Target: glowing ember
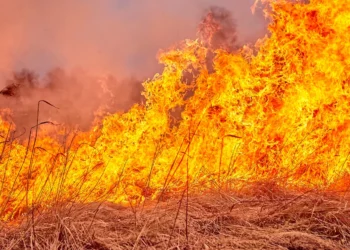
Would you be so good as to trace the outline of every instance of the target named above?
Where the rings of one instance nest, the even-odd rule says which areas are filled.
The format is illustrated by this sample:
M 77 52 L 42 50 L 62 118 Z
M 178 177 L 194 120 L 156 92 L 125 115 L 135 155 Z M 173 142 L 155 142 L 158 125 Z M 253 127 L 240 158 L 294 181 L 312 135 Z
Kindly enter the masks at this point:
M 1 110 L 0 129 L 1 140 L 0 149 L 0 213 L 3 218 L 11 219 L 27 211 L 27 207 L 43 208 L 62 201 L 74 201 L 83 202 L 107 200 L 124 204 L 135 204 L 147 199 L 163 199 L 182 191 L 188 186 L 189 192 L 196 193 L 214 188 L 236 189 L 248 182 L 271 180 L 288 189 L 325 188 L 346 188 L 349 170 L 350 132 L 350 5 L 348 0 L 311 0 L 308 4 L 283 1 L 272 1 L 269 15 L 272 19 L 269 29 L 271 36 L 258 42 L 256 47 L 243 47 L 239 52 L 231 53 L 221 49 L 216 50 L 212 72 L 207 69 L 206 57 L 209 49 L 201 41 L 185 41 L 181 47 L 161 54 L 158 60 L 165 65 L 163 73 L 144 83 L 145 106 L 136 105 L 124 114 L 114 114 L 106 117 L 88 133 L 66 134 L 64 128 L 45 124 L 40 126 L 37 136 L 35 127 L 29 142 L 21 142 L 15 137 L 20 134 L 4 118 L 9 111 Z M 177 108 L 183 109 L 180 121 L 173 122 L 172 113 Z M 184 73 L 193 73 L 193 81 L 189 83 L 184 80 Z

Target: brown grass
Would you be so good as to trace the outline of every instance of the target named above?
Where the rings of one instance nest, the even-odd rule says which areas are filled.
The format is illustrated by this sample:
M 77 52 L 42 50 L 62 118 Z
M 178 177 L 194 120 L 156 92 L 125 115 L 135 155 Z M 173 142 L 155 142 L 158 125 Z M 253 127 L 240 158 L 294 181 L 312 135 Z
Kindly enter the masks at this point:
M 283 192 L 272 185 L 261 184 L 250 187 L 238 194 L 215 192 L 189 197 L 189 201 L 186 205 L 186 199 L 174 198 L 156 205 L 148 201 L 145 206 L 141 206 L 136 208 L 124 207 L 109 203 L 73 204 L 66 204 L 36 215 L 34 227 L 24 222 L 19 226 L 4 225 L 0 233 L 0 249 L 97 249 L 101 250 L 116 249 L 238 249 L 321 250 L 350 249 L 350 210 L 348 206 L 349 196 L 336 194 L 312 192 L 294 194 Z M 186 220 L 186 207 L 188 207 L 188 215 Z

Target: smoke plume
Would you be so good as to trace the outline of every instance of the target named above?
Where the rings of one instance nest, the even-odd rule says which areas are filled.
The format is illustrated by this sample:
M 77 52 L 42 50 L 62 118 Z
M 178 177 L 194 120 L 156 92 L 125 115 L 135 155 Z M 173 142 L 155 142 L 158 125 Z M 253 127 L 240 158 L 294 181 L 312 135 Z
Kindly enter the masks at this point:
M 210 40 L 211 46 L 232 49 L 235 43 L 253 42 L 265 32 L 265 23 L 259 15 L 251 15 L 250 8 L 255 0 L 225 0 L 163 1 L 159 0 L 149 1 L 107 0 L 96 1 L 90 0 L 64 0 L 58 1 L 36 0 L 30 1 L 14 0 L 3 1 L 0 10 L 0 28 L 1 32 L 0 47 L 0 110 L 9 107 L 12 111 L 12 117 L 18 127 L 28 127 L 35 124 L 37 102 L 43 98 L 61 109 L 43 108 L 41 115 L 45 120 L 50 119 L 62 123 L 76 124 L 87 129 L 94 119 L 95 115 L 127 110 L 133 103 L 141 101 L 142 81 L 162 70 L 156 59 L 158 50 L 169 47 L 186 38 L 196 38 L 197 26 L 205 10 L 211 10 L 213 22 L 221 28 L 214 32 Z M 212 3 L 223 7 L 211 7 Z M 232 16 L 236 17 L 234 22 Z
M 231 12 L 224 8 L 216 6 L 211 6 L 208 10 L 198 27 L 199 31 L 199 36 L 210 48 L 215 49 L 223 49 L 229 51 L 233 51 L 236 45 L 237 39 L 237 31 L 236 24 Z

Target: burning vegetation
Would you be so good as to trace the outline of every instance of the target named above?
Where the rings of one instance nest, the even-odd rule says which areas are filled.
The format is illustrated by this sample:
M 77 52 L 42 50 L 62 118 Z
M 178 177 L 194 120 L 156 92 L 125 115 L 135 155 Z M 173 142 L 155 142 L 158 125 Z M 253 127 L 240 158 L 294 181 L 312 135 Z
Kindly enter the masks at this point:
M 350 4 L 348 0 L 311 0 L 307 1 L 267 1 L 266 15 L 271 19 L 269 27 L 270 34 L 252 46 L 237 47 L 234 21 L 230 14 L 219 8 L 211 8 L 199 27 L 201 39 L 185 41 L 175 48 L 161 53 L 158 60 L 165 66 L 163 72 L 144 82 L 144 103 L 135 104 L 125 113 L 111 113 L 95 120 L 91 129 L 87 131 L 68 130 L 66 126 L 47 119 L 40 111 L 45 108 L 58 112 L 53 105 L 57 106 L 64 113 L 59 104 L 47 98 L 35 104 L 34 121 L 26 139 L 20 137 L 22 130 L 10 120 L 12 110 L 0 110 L 0 215 L 5 227 L 27 228 L 21 232 L 14 229 L 0 241 L 4 246 L 42 248 L 50 246 L 44 239 L 44 229 L 55 223 L 60 226 L 47 229 L 53 236 L 51 243 L 62 249 L 83 248 L 87 249 L 156 248 L 195 246 L 199 248 L 274 249 L 345 249 L 350 240 L 350 227 L 347 191 L 350 181 L 350 117 Z M 0 92 L 8 98 L 16 98 L 19 88 L 16 81 Z M 113 229 L 107 228 L 108 213 L 113 213 L 121 222 Z M 147 231 L 162 220 L 164 224 L 164 234 Z M 234 238 L 249 237 L 236 246 L 226 238 L 234 231 Z M 85 204 L 92 204 L 85 214 L 73 215 Z M 174 211 L 171 222 L 156 209 L 165 212 Z M 197 239 L 199 235 L 207 235 L 212 242 Z M 211 200 L 197 198 L 215 192 Z M 123 208 L 112 208 L 101 203 L 117 204 Z M 107 231 L 112 232 L 102 244 L 101 238 Z M 119 245 L 111 240 L 119 232 Z M 179 110 L 181 114 L 174 123 L 174 112 Z M 223 242 L 218 239 L 221 233 L 227 236 Z M 125 220 L 134 231 L 128 231 Z M 84 238 L 77 232 L 86 232 Z M 93 229 L 97 222 L 96 236 Z M 79 110 L 85 113 L 83 105 Z M 239 236 L 236 230 L 243 230 Z M 78 220 L 71 223 L 72 217 Z

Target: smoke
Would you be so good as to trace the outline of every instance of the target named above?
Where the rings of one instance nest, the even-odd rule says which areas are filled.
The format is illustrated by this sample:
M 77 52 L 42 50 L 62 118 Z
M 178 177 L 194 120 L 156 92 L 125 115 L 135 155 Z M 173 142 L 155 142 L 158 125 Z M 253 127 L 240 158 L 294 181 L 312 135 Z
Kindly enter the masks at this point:
M 189 1 L 183 0 L 171 1 L 155 0 L 149 1 L 115 0 L 65 0 L 57 1 L 37 0 L 29 1 L 17 0 L 3 1 L 0 10 L 0 90 L 5 91 L 0 97 L 0 108 L 11 108 L 17 126 L 32 126 L 35 122 L 37 100 L 44 99 L 59 107 L 60 111 L 49 109 L 43 110 L 42 117 L 62 122 L 75 123 L 87 128 L 98 111 L 110 112 L 124 111 L 134 103 L 141 100 L 140 93 L 142 89 L 140 82 L 162 70 L 156 59 L 158 50 L 166 48 L 186 38 L 196 38 L 197 26 L 202 17 L 204 11 L 214 4 L 223 7 L 229 17 L 232 12 L 237 25 L 235 35 L 237 43 L 253 42 L 264 34 L 266 24 L 259 15 L 251 15 L 250 8 L 255 0 L 197 0 Z M 226 36 L 231 26 L 225 24 L 228 19 L 217 14 L 219 9 L 213 9 L 215 20 L 220 19 L 225 31 L 216 34 L 213 43 L 220 46 L 228 40 Z M 15 96 L 6 95 L 6 87 L 17 82 L 21 83 Z M 23 68 L 31 69 L 23 72 Z
M 231 12 L 224 8 L 216 6 L 212 6 L 205 12 L 207 12 L 200 23 L 198 28 L 200 37 L 205 43 L 209 47 L 213 49 L 223 49 L 231 52 L 235 49 L 237 40 L 237 31 L 236 24 Z
M 148 77 L 160 70 L 156 60 L 157 50 L 166 48 L 186 38 L 195 38 L 198 23 L 204 11 L 214 4 L 225 8 L 235 17 L 237 25 L 237 38 L 241 43 L 252 42 L 264 34 L 266 24 L 260 14 L 251 15 L 250 8 L 255 0 L 198 0 L 188 1 L 184 0 L 172 1 L 153 0 L 149 1 L 117 0 L 68 0 L 54 1 L 40 0 L 26 1 L 18 0 L 6 1 L 2 0 L 0 11 L 0 71 L 7 73 L 24 68 L 29 68 L 43 74 L 55 67 L 61 67 L 67 69 L 79 67 L 94 72 L 110 72 L 119 77 L 134 75 L 139 78 Z
M 40 117 L 60 124 L 64 123 L 66 126 L 75 127 L 78 125 L 79 129 L 85 130 L 89 128 L 96 117 L 112 113 L 125 111 L 130 108 L 133 103 L 137 103 L 142 101 L 141 90 L 141 82 L 133 78 L 125 79 L 123 83 L 112 75 L 95 76 L 84 70 L 76 70 L 72 72 L 66 72 L 62 69 L 56 68 L 51 70 L 41 81 L 35 72 L 25 69 L 14 73 L 12 77 L 7 82 L 7 86 L 0 91 L 0 107 L 6 107 L 12 110 L 11 120 L 15 123 L 18 129 L 26 128 L 36 123 L 37 103 L 40 100 L 46 100 L 59 108 L 59 110 L 44 105 L 40 112 Z

